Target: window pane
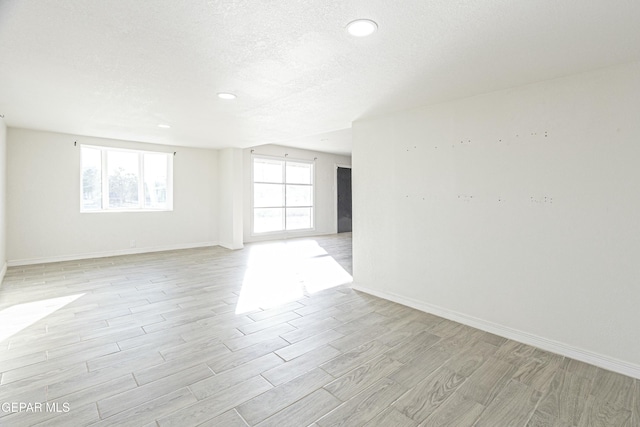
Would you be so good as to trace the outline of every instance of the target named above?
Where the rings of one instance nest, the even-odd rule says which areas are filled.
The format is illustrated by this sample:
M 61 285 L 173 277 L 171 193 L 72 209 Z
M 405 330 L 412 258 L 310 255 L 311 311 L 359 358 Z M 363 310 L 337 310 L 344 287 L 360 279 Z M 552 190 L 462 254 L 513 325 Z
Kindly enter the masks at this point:
M 265 232 L 280 231 L 284 229 L 283 224 L 283 208 L 258 208 L 254 210 L 254 232 L 259 233 Z
M 312 228 L 312 217 L 311 208 L 287 208 L 286 213 L 286 229 L 289 230 L 308 229 Z
M 254 161 L 254 182 L 283 183 L 283 173 L 282 169 L 283 165 L 283 161 L 256 158 Z
M 138 187 L 138 179 L 139 157 L 137 153 L 122 152 L 114 151 L 107 151 L 107 165 L 109 188 L 109 208 L 139 208 Z
M 167 166 L 168 158 L 167 154 L 144 154 L 144 189 L 145 207 L 150 208 L 167 209 L 167 189 L 168 185 L 167 174 L 168 170 Z
M 312 164 L 304 163 L 286 162 L 286 182 L 289 184 L 312 184 L 311 176 L 312 178 Z
M 305 185 L 286 185 L 286 207 L 305 206 L 312 206 L 312 187 Z
M 81 204 L 82 210 L 98 210 L 102 208 L 101 173 L 101 151 L 97 149 L 82 147 L 81 152 L 82 182 L 82 197 Z
M 281 184 L 262 184 L 256 183 L 254 186 L 254 207 L 282 207 L 284 204 L 284 186 Z

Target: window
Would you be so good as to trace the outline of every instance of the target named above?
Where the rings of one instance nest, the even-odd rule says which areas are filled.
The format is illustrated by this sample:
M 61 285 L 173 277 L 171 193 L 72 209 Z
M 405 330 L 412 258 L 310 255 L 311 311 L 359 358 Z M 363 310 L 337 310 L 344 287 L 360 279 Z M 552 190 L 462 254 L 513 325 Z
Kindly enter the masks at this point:
M 148 152 L 81 145 L 81 212 L 104 211 L 163 210 L 172 210 L 172 178 L 173 156 L 168 153 Z
M 253 233 L 260 233 L 311 229 L 314 227 L 313 212 L 314 203 L 313 198 L 313 162 L 291 161 L 269 158 L 253 157 Z

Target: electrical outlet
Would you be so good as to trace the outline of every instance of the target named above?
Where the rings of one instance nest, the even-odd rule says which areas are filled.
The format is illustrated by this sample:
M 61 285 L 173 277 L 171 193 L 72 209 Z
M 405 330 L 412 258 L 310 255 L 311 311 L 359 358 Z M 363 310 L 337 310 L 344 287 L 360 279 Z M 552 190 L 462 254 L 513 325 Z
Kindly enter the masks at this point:
M 136 247 L 136 241 L 134 240 L 130 240 L 130 247 L 132 248 Z

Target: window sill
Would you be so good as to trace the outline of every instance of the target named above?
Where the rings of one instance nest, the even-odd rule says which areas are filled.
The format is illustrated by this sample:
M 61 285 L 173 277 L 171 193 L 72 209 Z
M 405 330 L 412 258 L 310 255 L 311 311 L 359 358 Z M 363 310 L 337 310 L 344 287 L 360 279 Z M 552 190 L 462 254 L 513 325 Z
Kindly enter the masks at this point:
M 92 214 L 113 213 L 138 213 L 161 212 L 173 212 L 173 209 L 111 209 L 107 210 L 81 210 L 80 213 L 83 214 Z

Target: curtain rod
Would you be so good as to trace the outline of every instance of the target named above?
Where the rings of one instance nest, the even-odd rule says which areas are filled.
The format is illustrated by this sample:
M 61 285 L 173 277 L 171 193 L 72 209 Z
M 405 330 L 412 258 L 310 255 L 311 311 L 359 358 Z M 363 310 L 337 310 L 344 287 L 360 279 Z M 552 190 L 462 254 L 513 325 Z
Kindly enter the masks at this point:
M 274 157 L 282 157 L 280 156 L 271 154 L 267 154 L 255 153 L 255 149 L 251 149 L 250 152 L 252 154 L 259 155 L 257 156 Z M 286 159 L 289 155 L 290 154 L 286 153 L 285 152 L 284 156 Z M 314 161 L 318 159 L 318 157 L 314 157 L 313 159 Z M 298 160 L 305 160 L 307 159 L 301 158 Z

